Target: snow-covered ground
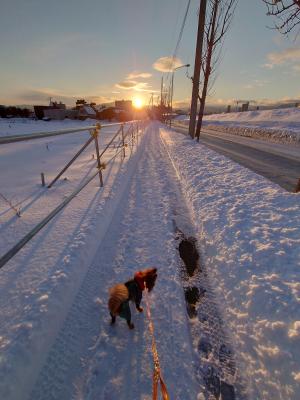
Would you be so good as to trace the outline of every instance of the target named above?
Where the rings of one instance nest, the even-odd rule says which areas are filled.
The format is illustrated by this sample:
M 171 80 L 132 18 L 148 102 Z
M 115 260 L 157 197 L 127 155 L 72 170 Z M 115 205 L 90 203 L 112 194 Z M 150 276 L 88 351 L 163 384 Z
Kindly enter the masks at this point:
M 22 392 L 32 381 L 36 368 L 25 369 L 29 357 L 33 356 L 41 362 L 43 355 L 41 349 L 53 339 L 86 272 L 88 261 L 93 255 L 93 251 L 109 223 L 117 203 L 117 195 L 126 185 L 126 171 L 133 169 L 133 163 L 129 157 L 131 150 L 128 146 L 124 163 L 119 155 L 113 164 L 109 164 L 103 173 L 104 177 L 104 190 L 99 190 L 99 181 L 97 177 L 29 244 L 8 264 L 1 271 L 0 281 L 1 289 L 0 344 L 1 350 L 0 365 L 1 383 L 0 398 L 24 398 Z M 0 252 L 1 256 L 26 234 L 50 212 L 88 176 L 95 170 L 95 152 L 93 142 L 89 146 L 75 163 L 51 189 L 41 187 L 40 172 L 44 172 L 48 184 L 89 137 L 88 131 L 52 138 L 48 138 L 10 144 L 0 145 L 0 184 L 1 192 L 21 213 L 21 218 L 17 217 L 9 205 L 1 197 L 0 206 Z M 109 127 L 101 131 L 99 142 L 101 150 L 116 131 L 116 127 Z M 17 130 L 20 134 L 30 131 L 27 124 Z M 112 148 L 102 160 L 103 161 L 115 154 L 116 150 Z M 100 223 L 103 230 L 96 236 L 96 228 Z M 53 125 L 48 123 L 47 130 L 54 130 Z M 8 382 L 2 375 L 10 376 Z M 20 376 L 23 383 L 18 383 Z
M 124 321 L 118 320 L 116 326 L 110 328 L 106 304 L 108 287 L 131 277 L 134 271 L 149 266 L 158 266 L 159 277 L 150 299 L 162 371 L 172 399 L 189 400 L 212 398 L 203 381 L 203 366 L 211 362 L 218 363 L 213 354 L 202 354 L 198 349 L 211 315 L 205 317 L 207 300 L 197 304 L 197 317 L 189 321 L 185 306 L 175 229 L 180 223 L 180 214 L 184 212 L 189 226 L 183 227 L 197 238 L 201 249 L 205 281 L 212 289 L 213 301 L 219 311 L 213 318 L 216 328 L 221 326 L 233 349 L 236 365 L 231 382 L 237 388 L 240 378 L 251 399 L 297 399 L 300 388 L 300 284 L 299 277 L 300 257 L 299 195 L 288 193 L 276 185 L 184 136 L 152 122 L 131 157 L 128 147 L 125 162 L 118 157 L 115 163 L 104 171 L 105 185 L 100 191 L 97 177 L 16 256 L 0 272 L 0 398 L 8 400 L 31 399 L 146 400 L 151 398 L 152 370 L 151 345 L 145 316 L 132 312 L 136 330 L 129 331 Z M 95 168 L 92 145 L 59 183 L 50 190 L 40 187 L 39 173 L 44 171 L 48 182 L 88 137 L 87 132 L 0 146 L 0 189 L 22 211 L 19 219 L 5 202 L 0 202 L 0 255 L 6 251 L 49 212 Z M 102 145 L 109 140 L 113 131 L 111 127 L 101 132 L 100 139 Z M 220 332 L 212 332 L 207 339 L 216 347 L 215 338 Z M 13 134 L 29 132 L 26 125 Z
M 4 137 L 22 134 L 22 135 L 27 134 L 39 132 L 44 132 L 57 131 L 57 130 L 78 128 L 95 125 L 96 121 L 92 119 L 87 119 L 83 121 L 77 120 L 71 120 L 67 119 L 59 121 L 53 120 L 50 121 L 36 120 L 25 118 L 14 118 L 8 119 L 4 118 L 0 118 L 0 137 Z M 104 125 L 110 124 L 108 121 L 100 121 Z
M 291 194 L 265 179 L 208 149 L 179 134 L 162 130 L 162 136 L 167 145 L 180 177 L 180 181 L 193 214 L 201 245 L 202 254 L 218 299 L 226 325 L 249 380 L 250 398 L 275 399 L 299 399 L 300 385 L 300 278 L 299 274 L 300 260 L 300 211 L 299 194 Z
M 204 127 L 208 127 L 212 129 L 225 131 L 226 132 L 243 136 L 250 136 L 260 138 L 264 138 L 276 141 L 300 143 L 300 108 L 284 108 L 286 109 L 262 110 L 243 112 L 237 112 L 227 113 L 208 115 L 204 117 Z M 180 123 L 188 124 L 188 117 L 180 116 L 176 118 Z

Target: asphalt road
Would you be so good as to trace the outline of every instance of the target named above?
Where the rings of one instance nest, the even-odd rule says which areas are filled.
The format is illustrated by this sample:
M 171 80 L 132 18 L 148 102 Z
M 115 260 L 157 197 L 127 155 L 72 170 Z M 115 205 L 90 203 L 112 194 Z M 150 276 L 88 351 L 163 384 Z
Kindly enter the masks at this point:
M 240 136 L 225 134 L 215 131 L 204 129 L 200 137 L 200 143 L 244 166 L 274 182 L 288 191 L 293 192 L 297 186 L 300 176 L 300 145 L 298 152 L 294 145 L 276 145 L 270 144 L 268 149 L 268 142 L 261 140 L 253 139 L 248 137 L 244 138 Z M 187 127 L 175 123 L 172 128 L 182 133 L 187 134 Z M 292 147 L 291 151 L 284 151 L 284 148 L 289 149 L 288 148 Z

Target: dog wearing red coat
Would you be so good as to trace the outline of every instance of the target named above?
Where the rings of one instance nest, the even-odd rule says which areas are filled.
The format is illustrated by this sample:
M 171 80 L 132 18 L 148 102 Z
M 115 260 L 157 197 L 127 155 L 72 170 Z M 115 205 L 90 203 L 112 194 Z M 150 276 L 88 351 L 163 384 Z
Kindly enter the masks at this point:
M 109 297 L 108 306 L 111 318 L 111 324 L 114 324 L 116 321 L 116 317 L 119 316 L 127 321 L 128 326 L 130 329 L 134 329 L 134 325 L 131 321 L 131 313 L 129 304 L 129 300 L 135 303 L 136 309 L 140 312 L 144 311 L 140 305 L 142 298 L 143 292 L 146 288 L 150 292 L 154 288 L 157 276 L 157 268 L 147 268 L 147 269 L 139 271 L 135 273 L 133 279 L 121 284 L 118 284 L 112 287 L 109 291 Z

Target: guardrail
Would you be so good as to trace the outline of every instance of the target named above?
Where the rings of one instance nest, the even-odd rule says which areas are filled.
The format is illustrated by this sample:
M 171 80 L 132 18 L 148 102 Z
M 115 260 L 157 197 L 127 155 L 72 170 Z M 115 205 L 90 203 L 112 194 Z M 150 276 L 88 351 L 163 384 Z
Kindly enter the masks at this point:
M 54 136 L 67 134 L 81 132 L 93 129 L 96 127 L 93 124 L 92 126 L 88 126 L 79 128 L 63 129 L 56 131 L 44 132 L 46 131 L 40 132 L 36 132 L 28 134 L 16 135 L 15 135 L 0 137 L 0 145 L 2 144 L 6 144 L 15 142 L 24 141 L 35 139 L 40 139 L 42 138 Z M 117 126 L 126 125 L 126 123 L 115 123 L 113 124 L 109 124 L 101 125 L 101 128 Z M 129 122 L 132 124 L 133 123 L 139 122 L 134 120 Z
M 99 123 L 93 126 L 71 130 L 65 130 L 60 134 L 80 132 L 88 130 L 91 136 L 84 145 L 67 164 L 51 183 L 47 186 L 50 188 L 78 157 L 92 141 L 94 141 L 97 155 L 97 161 L 95 164 L 97 171 L 90 176 L 80 185 L 60 204 L 51 212 L 38 224 L 28 233 L 14 246 L 0 258 L 0 269 L 13 257 L 49 222 L 84 188 L 98 175 L 100 180 L 100 187 L 103 187 L 103 181 L 102 172 L 108 164 L 114 161 L 120 153 L 123 161 L 126 155 L 126 148 L 131 145 L 131 151 L 134 145 L 138 146 L 139 137 L 143 132 L 148 121 L 134 121 L 133 123 L 127 124 L 114 124 L 120 127 L 100 154 L 99 148 L 98 137 L 102 127 Z M 101 158 L 112 145 L 116 140 L 118 145 L 113 147 L 118 150 L 110 159 L 104 163 L 101 162 Z M 56 131 L 55 135 L 58 135 L 60 131 Z M 104 125 L 111 127 L 112 125 Z M 49 137 L 49 131 L 47 134 Z

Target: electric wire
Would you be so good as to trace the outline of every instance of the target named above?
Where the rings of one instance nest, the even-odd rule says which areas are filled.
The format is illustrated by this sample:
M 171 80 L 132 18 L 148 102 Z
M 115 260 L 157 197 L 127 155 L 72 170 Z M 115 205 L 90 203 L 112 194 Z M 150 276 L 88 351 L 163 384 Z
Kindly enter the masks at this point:
M 173 67 L 175 59 L 178 53 L 183 34 L 187 19 L 188 13 L 190 8 L 191 0 L 188 0 L 185 12 L 183 19 L 178 37 L 175 48 L 173 52 L 172 59 L 172 67 Z M 165 81 L 166 81 L 166 86 L 168 86 L 168 93 L 170 93 L 171 89 L 171 72 L 173 71 L 168 71 Z

